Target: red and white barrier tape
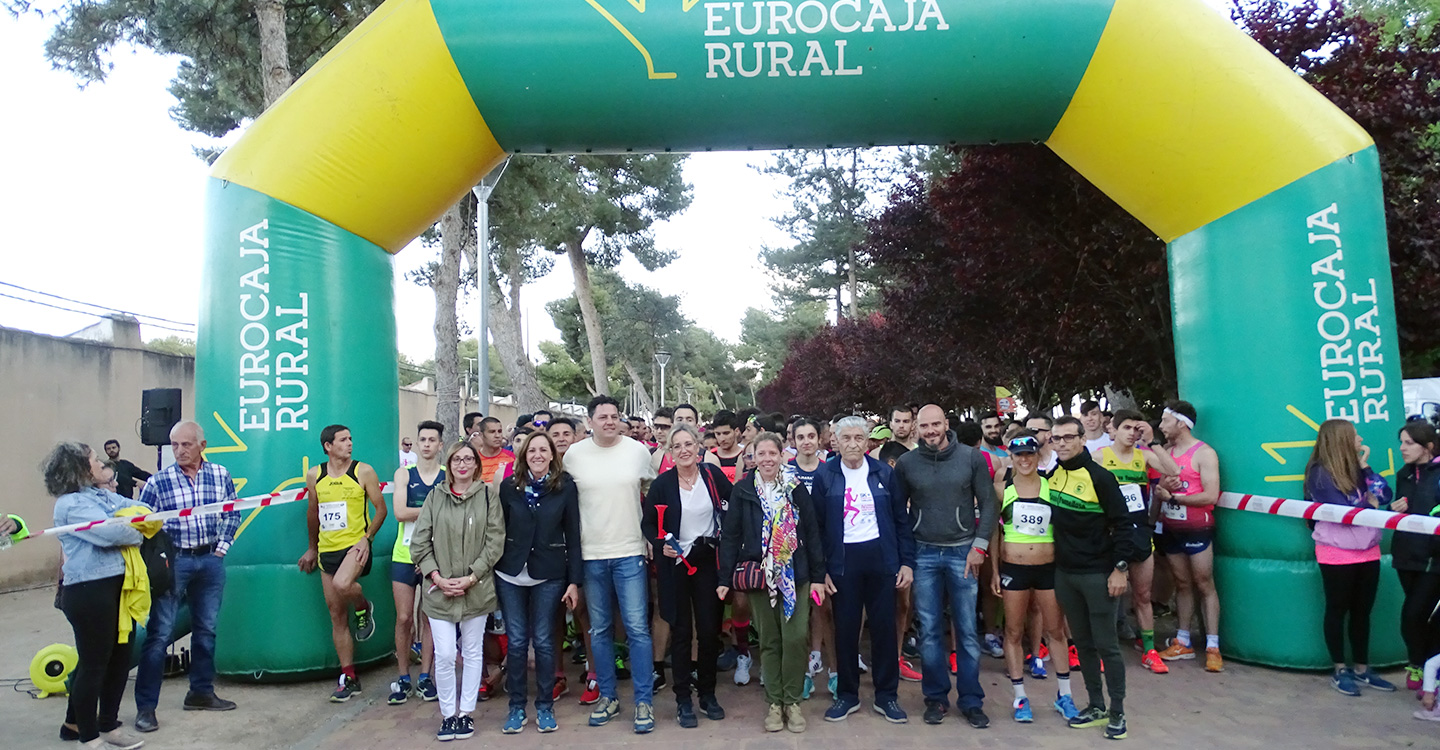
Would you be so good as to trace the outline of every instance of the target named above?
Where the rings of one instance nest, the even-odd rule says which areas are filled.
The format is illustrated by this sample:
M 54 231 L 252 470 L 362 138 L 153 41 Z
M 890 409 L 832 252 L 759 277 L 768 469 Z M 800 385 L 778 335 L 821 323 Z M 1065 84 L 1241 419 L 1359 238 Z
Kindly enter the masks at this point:
M 1425 534 L 1440 534 L 1440 517 L 1395 512 L 1369 508 L 1359 508 L 1336 504 L 1320 503 L 1230 492 L 1222 492 L 1216 506 L 1223 508 L 1359 526 Z
M 215 503 L 189 508 L 167 511 L 159 511 L 143 515 L 108 518 L 94 521 L 55 527 L 32 533 L 16 541 L 23 541 L 44 536 L 55 535 L 88 530 L 102 525 L 133 524 L 190 517 L 202 517 L 230 512 L 241 511 L 297 502 L 305 498 L 307 489 L 302 488 L 243 498 L 231 502 Z M 381 493 L 386 494 L 393 492 L 391 482 L 383 482 L 381 486 Z

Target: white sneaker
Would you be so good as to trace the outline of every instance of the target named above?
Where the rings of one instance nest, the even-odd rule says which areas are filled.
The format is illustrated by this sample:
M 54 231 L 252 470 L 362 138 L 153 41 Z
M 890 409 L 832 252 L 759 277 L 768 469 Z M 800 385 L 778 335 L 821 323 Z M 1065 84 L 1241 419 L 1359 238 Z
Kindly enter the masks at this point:
M 812 677 L 820 673 L 824 670 L 822 655 L 820 651 L 811 651 L 807 669 L 807 675 Z
M 868 665 L 864 662 L 862 658 L 857 655 L 858 666 L 860 671 L 863 673 L 868 673 L 869 669 Z
M 751 670 L 753 659 L 750 655 L 738 655 L 736 668 L 734 674 L 734 684 L 743 686 L 749 684 L 751 679 Z

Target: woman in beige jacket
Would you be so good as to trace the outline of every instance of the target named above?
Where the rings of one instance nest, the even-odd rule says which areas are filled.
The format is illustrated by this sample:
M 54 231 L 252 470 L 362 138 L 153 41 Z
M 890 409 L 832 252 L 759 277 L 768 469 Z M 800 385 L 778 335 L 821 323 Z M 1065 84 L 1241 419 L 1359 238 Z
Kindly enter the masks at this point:
M 483 675 L 483 647 L 487 616 L 498 608 L 492 572 L 504 548 L 504 516 L 493 487 L 479 481 L 479 456 L 467 442 L 460 442 L 450 449 L 446 462 L 446 480 L 434 488 L 426 499 L 411 539 L 411 555 L 426 580 L 421 607 L 430 624 L 435 648 L 435 676 L 443 719 L 438 740 L 467 739 L 475 733 L 471 713 L 475 710 L 480 681 Z M 457 639 L 463 652 L 464 668 L 457 706 L 456 670 Z

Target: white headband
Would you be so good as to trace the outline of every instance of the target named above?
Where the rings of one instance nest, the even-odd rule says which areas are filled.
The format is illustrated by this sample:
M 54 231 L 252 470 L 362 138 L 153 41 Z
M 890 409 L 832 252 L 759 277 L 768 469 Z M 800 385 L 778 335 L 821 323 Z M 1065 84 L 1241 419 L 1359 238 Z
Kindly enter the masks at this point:
M 1167 407 L 1165 408 L 1163 413 L 1169 415 L 1186 426 L 1193 431 L 1195 426 L 1194 421 L 1185 415 Z

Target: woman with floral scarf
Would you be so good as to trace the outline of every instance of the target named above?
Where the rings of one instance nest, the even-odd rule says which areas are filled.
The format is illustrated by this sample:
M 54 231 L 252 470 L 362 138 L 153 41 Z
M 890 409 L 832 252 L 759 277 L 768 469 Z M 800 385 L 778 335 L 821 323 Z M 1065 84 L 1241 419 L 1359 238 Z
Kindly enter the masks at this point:
M 723 524 L 717 593 L 723 600 L 732 588 L 747 591 L 760 639 L 761 671 L 769 708 L 764 724 L 765 731 L 803 732 L 806 725 L 800 706 L 809 642 L 807 596 L 823 603 L 825 566 L 819 527 L 809 494 L 791 471 L 784 469 L 784 438 L 767 431 L 754 440 L 757 469 L 736 483 Z

